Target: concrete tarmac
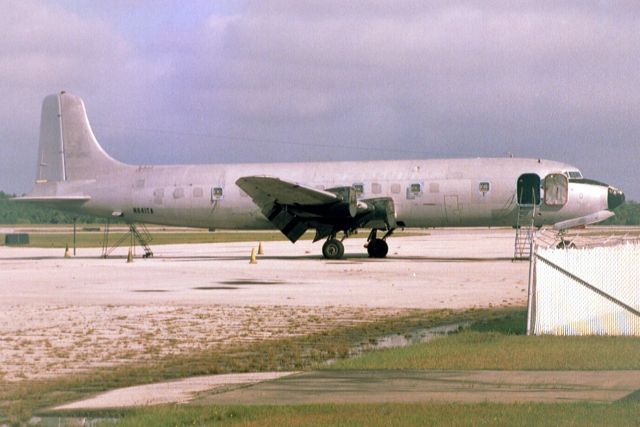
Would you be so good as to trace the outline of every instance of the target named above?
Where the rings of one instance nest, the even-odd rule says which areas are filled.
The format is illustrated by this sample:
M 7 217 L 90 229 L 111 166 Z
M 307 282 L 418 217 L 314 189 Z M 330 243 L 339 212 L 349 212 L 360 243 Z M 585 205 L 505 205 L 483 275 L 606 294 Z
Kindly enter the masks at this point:
M 64 249 L 25 248 L 0 246 L 0 382 L 57 376 L 102 366 L 114 365 L 241 342 L 303 334 L 376 319 L 414 309 L 461 308 L 518 305 L 526 304 L 528 262 L 512 262 L 514 231 L 510 229 L 441 229 L 424 231 L 424 235 L 389 238 L 390 254 L 385 260 L 367 258 L 363 238 L 350 238 L 345 241 L 345 259 L 330 261 L 321 257 L 321 242 L 300 241 L 294 245 L 285 241 L 263 243 L 264 253 L 255 265 L 248 262 L 252 248 L 257 248 L 259 242 L 153 246 L 154 258 L 146 259 L 136 257 L 133 263 L 126 263 L 127 248 L 121 248 L 110 259 L 101 259 L 99 248 L 79 249 L 76 257 L 64 258 Z
M 0 291 L 0 305 L 31 304 L 198 304 L 328 306 L 358 306 L 404 308 L 459 308 L 517 303 L 524 304 L 528 266 L 527 262 L 512 262 L 514 231 L 509 229 L 491 230 L 434 230 L 423 236 L 390 238 L 389 256 L 385 259 L 371 259 L 367 257 L 363 238 L 350 238 L 345 241 L 345 260 L 324 260 L 321 255 L 321 242 L 300 241 L 294 245 L 288 242 L 263 242 L 265 254 L 258 257 L 258 264 L 248 264 L 251 251 L 259 242 L 155 246 L 153 259 L 136 258 L 130 265 L 125 262 L 126 248 L 116 251 L 115 256 L 108 259 L 99 259 L 100 249 L 79 249 L 77 257 L 63 259 L 63 249 L 0 247 L 0 270 L 3 276 Z

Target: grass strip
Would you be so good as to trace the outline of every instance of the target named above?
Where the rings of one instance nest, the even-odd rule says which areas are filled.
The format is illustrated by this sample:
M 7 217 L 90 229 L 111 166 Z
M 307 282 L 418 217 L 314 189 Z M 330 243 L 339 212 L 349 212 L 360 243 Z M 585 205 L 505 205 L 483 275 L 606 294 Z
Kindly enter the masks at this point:
M 583 337 L 541 336 L 524 336 L 524 330 L 526 311 L 522 310 L 492 320 L 476 323 L 470 328 L 459 333 L 436 339 L 431 342 L 400 348 L 395 348 L 369 352 L 360 357 L 338 361 L 326 369 L 406 369 L 489 370 L 603 370 L 640 369 L 640 338 L 636 337 L 587 336 Z
M 155 245 L 201 243 L 217 243 L 255 241 L 259 240 L 264 241 L 281 241 L 286 240 L 286 237 L 280 233 L 263 233 L 259 234 L 248 232 L 228 233 L 214 232 L 184 232 L 152 233 L 153 239 L 150 244 Z M 30 243 L 24 246 L 30 247 L 53 248 L 63 248 L 68 244 L 70 248 L 73 244 L 73 237 L 72 233 L 32 233 L 30 236 Z M 82 248 L 102 247 L 103 241 L 103 233 L 77 233 L 77 247 Z M 129 233 L 123 232 L 112 232 L 109 236 L 110 245 L 113 245 Z M 125 239 L 123 246 L 128 245 L 130 239 Z M 312 236 L 307 237 L 309 240 Z
M 161 232 L 151 231 L 151 245 L 216 243 L 270 241 L 286 241 L 287 237 L 278 231 L 268 232 L 256 232 L 248 231 L 232 232 L 218 231 L 214 232 L 202 231 L 177 231 Z M 73 233 L 64 231 L 62 232 L 29 232 L 30 243 L 23 247 L 55 248 L 63 248 L 73 246 Z M 78 232 L 76 238 L 76 247 L 81 248 L 92 248 L 103 247 L 103 232 Z M 109 234 L 109 241 L 110 247 L 129 233 L 121 231 L 114 231 Z M 422 231 L 400 231 L 394 234 L 394 237 L 403 237 L 419 235 L 426 235 Z M 300 240 L 310 240 L 314 237 L 314 233 L 308 232 L 302 236 Z M 0 244 L 4 245 L 4 236 L 0 235 Z M 128 245 L 130 239 L 126 238 L 122 246 Z
M 258 426 L 262 427 L 281 426 L 385 426 L 393 425 L 414 426 L 434 425 L 457 426 L 493 426 L 497 425 L 522 426 L 571 426 L 638 425 L 639 402 L 623 402 L 612 404 L 575 403 L 533 403 L 511 404 L 487 403 L 475 404 L 437 403 L 397 404 L 340 404 L 261 406 L 206 406 L 176 405 L 142 408 L 129 411 L 96 413 L 86 415 L 118 418 L 118 426 L 138 426 L 145 425 L 162 427 L 190 425 L 207 426 Z

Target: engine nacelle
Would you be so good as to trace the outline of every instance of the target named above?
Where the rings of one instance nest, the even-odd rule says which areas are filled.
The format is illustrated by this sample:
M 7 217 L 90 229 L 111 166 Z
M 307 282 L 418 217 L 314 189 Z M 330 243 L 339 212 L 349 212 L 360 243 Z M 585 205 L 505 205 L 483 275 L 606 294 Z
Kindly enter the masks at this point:
M 325 214 L 331 217 L 355 217 L 358 212 L 358 208 L 357 193 L 354 187 L 338 187 L 334 188 L 328 189 L 326 191 L 336 194 L 342 201 L 326 207 Z
M 380 198 L 375 198 L 363 200 L 372 212 L 368 224 L 377 228 L 383 228 L 380 223 L 389 228 L 397 228 L 395 209 L 395 206 L 392 198 L 388 197 L 382 197 Z M 379 225 L 371 223 L 378 223 Z

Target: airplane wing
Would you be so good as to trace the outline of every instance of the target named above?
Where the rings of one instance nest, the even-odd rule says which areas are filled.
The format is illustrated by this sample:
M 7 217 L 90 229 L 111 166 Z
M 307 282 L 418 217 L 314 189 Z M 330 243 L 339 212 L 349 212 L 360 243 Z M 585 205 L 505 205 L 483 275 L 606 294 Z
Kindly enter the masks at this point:
M 337 202 L 339 199 L 337 195 L 327 191 L 316 189 L 299 184 L 287 182 L 274 177 L 262 176 L 250 176 L 237 179 L 236 184 L 256 201 L 256 199 L 268 201 L 274 201 L 281 204 L 290 205 L 309 205 L 328 204 Z
M 317 231 L 314 241 L 338 233 L 336 231 L 353 230 L 375 220 L 381 221 L 390 227 L 396 227 L 393 201 L 389 198 L 381 198 L 358 201 L 356 190 L 352 187 L 339 187 L 322 190 L 268 176 L 250 176 L 239 178 L 235 183 L 249 195 L 269 221 L 294 243 L 309 229 L 313 228 Z

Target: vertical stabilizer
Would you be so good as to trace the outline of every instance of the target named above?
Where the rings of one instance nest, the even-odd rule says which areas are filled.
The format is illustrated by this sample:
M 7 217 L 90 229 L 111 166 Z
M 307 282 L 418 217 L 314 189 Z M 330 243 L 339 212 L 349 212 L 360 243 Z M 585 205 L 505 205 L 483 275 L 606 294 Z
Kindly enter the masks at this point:
M 59 95 L 50 95 L 45 98 L 43 102 L 41 118 L 37 173 L 36 182 L 41 183 L 62 181 L 66 180 L 64 166 L 64 155 L 62 135 L 62 129 L 61 112 Z
M 41 122 L 37 180 L 39 183 L 95 179 L 96 177 L 116 172 L 123 164 L 113 159 L 101 148 L 94 135 L 89 123 L 83 101 L 78 97 L 61 91 L 60 94 L 47 96 L 43 102 Z

